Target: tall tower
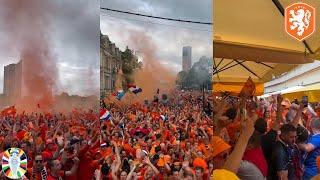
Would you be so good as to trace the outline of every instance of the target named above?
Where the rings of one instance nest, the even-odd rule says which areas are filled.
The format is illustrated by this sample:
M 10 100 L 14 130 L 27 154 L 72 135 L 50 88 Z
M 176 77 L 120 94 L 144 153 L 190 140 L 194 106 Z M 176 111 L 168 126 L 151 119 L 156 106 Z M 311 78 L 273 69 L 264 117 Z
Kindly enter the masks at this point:
M 183 71 L 187 71 L 191 69 L 192 61 L 192 47 L 190 46 L 184 46 L 182 52 L 183 50 L 182 55 L 182 69 Z
M 10 98 L 17 98 L 21 97 L 22 75 L 22 65 L 21 60 L 19 63 L 15 64 L 10 64 L 4 67 L 4 80 L 3 93 Z

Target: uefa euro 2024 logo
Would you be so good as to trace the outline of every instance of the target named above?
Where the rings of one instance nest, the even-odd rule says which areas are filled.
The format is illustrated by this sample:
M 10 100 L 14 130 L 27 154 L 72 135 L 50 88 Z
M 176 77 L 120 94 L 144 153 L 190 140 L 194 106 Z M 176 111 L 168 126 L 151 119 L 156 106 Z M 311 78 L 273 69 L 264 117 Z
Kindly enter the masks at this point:
M 305 3 L 294 3 L 286 8 L 285 11 L 285 28 L 287 33 L 294 38 L 299 41 L 301 41 L 307 38 L 311 35 L 312 35 L 315 30 L 315 21 L 316 23 L 315 16 L 315 8 Z
M 10 148 L 4 152 L 2 159 L 2 171 L 5 175 L 6 176 L 11 179 L 19 179 L 23 177 L 27 170 L 27 157 L 23 150 L 22 150 L 18 148 Z

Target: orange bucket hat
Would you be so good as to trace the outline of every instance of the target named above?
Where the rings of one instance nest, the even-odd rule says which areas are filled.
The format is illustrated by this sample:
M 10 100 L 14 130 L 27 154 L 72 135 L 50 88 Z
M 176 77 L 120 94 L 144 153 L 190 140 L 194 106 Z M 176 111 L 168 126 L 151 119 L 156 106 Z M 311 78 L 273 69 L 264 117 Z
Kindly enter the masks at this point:
M 212 152 L 212 156 L 214 157 L 223 152 L 231 148 L 232 147 L 219 137 L 218 136 L 214 136 L 211 141 L 211 144 L 213 148 Z

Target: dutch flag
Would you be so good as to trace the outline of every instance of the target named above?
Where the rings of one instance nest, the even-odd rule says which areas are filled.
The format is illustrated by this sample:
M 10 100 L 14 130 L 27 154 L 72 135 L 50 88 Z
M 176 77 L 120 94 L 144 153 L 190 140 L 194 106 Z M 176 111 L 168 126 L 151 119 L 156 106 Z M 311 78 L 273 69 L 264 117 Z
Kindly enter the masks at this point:
M 105 109 L 100 109 L 100 120 L 110 120 L 111 119 L 111 115 L 109 111 Z
M 133 93 L 136 94 L 140 93 L 141 91 L 142 93 L 142 89 L 140 87 L 133 85 L 128 85 L 129 90 Z
M 168 120 L 167 119 L 167 117 L 163 115 L 160 115 L 161 119 L 164 121 Z
M 121 100 L 125 94 L 124 90 L 119 90 L 112 95 L 117 96 L 115 97 L 119 100 Z

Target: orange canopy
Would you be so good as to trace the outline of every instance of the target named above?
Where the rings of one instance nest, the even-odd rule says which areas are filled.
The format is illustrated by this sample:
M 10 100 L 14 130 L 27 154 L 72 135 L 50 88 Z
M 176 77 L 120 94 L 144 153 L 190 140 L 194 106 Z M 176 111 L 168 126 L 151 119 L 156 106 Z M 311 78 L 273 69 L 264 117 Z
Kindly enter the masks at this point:
M 229 92 L 232 94 L 230 95 L 236 96 L 240 93 L 245 83 L 246 82 L 230 82 L 232 83 L 226 82 L 222 82 L 218 83 L 214 83 L 213 92 L 216 96 L 217 95 L 221 92 Z M 264 92 L 264 84 L 262 83 L 256 83 L 256 90 L 254 95 L 257 96 L 259 96 L 263 94 Z

